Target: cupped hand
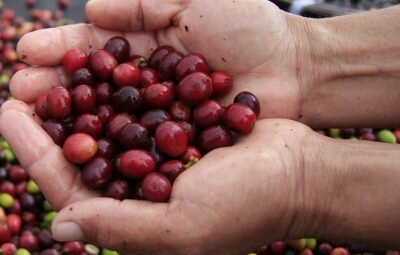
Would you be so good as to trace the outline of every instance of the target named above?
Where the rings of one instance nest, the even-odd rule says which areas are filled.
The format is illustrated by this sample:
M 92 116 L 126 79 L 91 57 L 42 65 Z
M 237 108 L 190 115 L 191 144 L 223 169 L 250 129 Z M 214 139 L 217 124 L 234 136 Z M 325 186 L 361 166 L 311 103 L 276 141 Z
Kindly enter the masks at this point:
M 255 249 L 263 244 L 279 240 L 292 239 L 306 236 L 310 221 L 308 213 L 313 210 L 309 203 L 314 193 L 304 182 L 306 169 L 305 155 L 311 154 L 316 134 L 305 126 L 296 122 L 276 119 L 259 121 L 251 134 L 239 140 L 235 146 L 218 149 L 209 153 L 196 164 L 181 174 L 175 182 L 169 203 L 153 203 L 145 201 L 129 200 L 120 201 L 109 198 L 103 198 L 83 186 L 79 178 L 79 171 L 65 160 L 59 147 L 54 144 L 36 122 L 27 115 L 29 110 L 21 107 L 17 110 L 8 110 L 2 113 L 0 121 L 0 128 L 9 139 L 10 144 L 20 158 L 21 163 L 28 171 L 41 188 L 46 197 L 56 209 L 61 209 L 52 226 L 52 232 L 55 238 L 61 241 L 76 240 L 83 240 L 128 254 L 195 254 L 235 254 L 242 255 Z M 313 180 L 313 173 L 307 172 L 307 179 Z M 12 131 L 8 128 L 8 124 L 16 125 Z M 312 222 L 318 221 L 312 217 Z
M 262 0 L 249 1 L 241 0 L 232 1 L 228 0 L 153 0 L 149 1 L 129 0 L 112 1 L 106 0 L 90 0 L 86 9 L 88 18 L 94 25 L 82 24 L 49 29 L 31 33 L 23 37 L 18 44 L 18 53 L 25 62 L 42 67 L 26 70 L 17 74 L 11 83 L 11 91 L 16 98 L 29 103 L 34 101 L 36 97 L 44 93 L 51 87 L 62 84 L 68 86 L 68 80 L 61 68 L 50 68 L 46 66 L 59 66 L 63 56 L 69 48 L 79 47 L 89 51 L 103 47 L 106 41 L 114 35 L 121 34 L 127 37 L 131 44 L 132 52 L 148 57 L 157 46 L 170 45 L 183 53 L 197 52 L 207 56 L 212 69 L 227 71 L 235 77 L 234 89 L 229 96 L 223 99 L 224 103 L 229 103 L 238 92 L 245 90 L 251 91 L 259 97 L 262 106 L 260 118 L 280 118 L 299 119 L 302 96 L 308 89 L 308 83 L 298 78 L 302 67 L 308 64 L 301 61 L 297 43 L 303 43 L 301 51 L 306 51 L 307 45 L 302 28 L 304 19 L 287 14 L 268 1 Z

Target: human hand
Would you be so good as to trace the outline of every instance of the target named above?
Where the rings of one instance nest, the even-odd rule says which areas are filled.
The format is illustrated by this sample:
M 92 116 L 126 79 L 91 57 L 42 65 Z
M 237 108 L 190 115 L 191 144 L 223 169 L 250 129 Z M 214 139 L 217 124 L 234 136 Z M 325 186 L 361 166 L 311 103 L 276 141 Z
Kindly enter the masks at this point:
M 21 106 L 2 112 L 0 119 L 0 128 L 19 158 L 21 163 L 40 187 L 45 196 L 57 210 L 61 209 L 52 226 L 52 232 L 55 238 L 62 241 L 73 240 L 83 240 L 128 254 L 238 254 L 242 255 L 268 242 L 307 236 L 306 230 L 309 219 L 305 212 L 313 211 L 307 203 L 313 200 L 314 192 L 304 192 L 305 155 L 312 155 L 315 134 L 308 128 L 296 122 L 281 120 L 264 120 L 258 122 L 252 134 L 240 139 L 235 146 L 215 150 L 208 154 L 176 180 L 169 203 L 153 203 L 145 201 L 126 200 L 120 201 L 109 198 L 102 198 L 82 185 L 79 176 L 79 170 L 65 160 L 61 151 L 34 120 L 28 116 L 29 108 L 23 110 Z M 15 101 L 5 105 L 17 104 Z M 314 179 L 307 174 L 308 179 Z M 312 218 L 313 223 L 318 218 Z M 9 126 L 16 127 L 11 130 Z
M 16 98 L 29 103 L 33 102 L 38 96 L 48 91 L 50 87 L 62 84 L 67 86 L 68 82 L 62 68 L 42 67 L 60 65 L 63 56 L 69 48 L 79 47 L 88 51 L 102 47 L 109 38 L 118 34 L 124 34 L 130 42 L 133 52 L 148 57 L 153 49 L 160 45 L 170 45 L 182 52 L 199 52 L 207 57 L 212 68 L 216 70 L 224 70 L 234 75 L 235 83 L 234 90 L 222 102 L 230 102 L 237 93 L 244 90 L 251 91 L 259 97 L 262 106 L 260 118 L 275 117 L 298 119 L 302 95 L 307 89 L 307 82 L 298 80 L 299 69 L 304 63 L 300 64 L 296 45 L 301 39 L 303 35 L 300 30 L 303 18 L 291 16 L 280 10 L 270 2 L 262 0 L 256 1 L 206 1 L 202 0 L 192 1 L 165 0 L 151 1 L 125 0 L 121 1 L 93 0 L 87 4 L 87 16 L 95 25 L 76 25 L 44 30 L 31 33 L 22 38 L 18 46 L 18 52 L 24 61 L 30 64 L 42 66 L 17 73 L 11 83 L 11 91 Z M 303 40 L 302 51 L 305 51 L 307 40 Z

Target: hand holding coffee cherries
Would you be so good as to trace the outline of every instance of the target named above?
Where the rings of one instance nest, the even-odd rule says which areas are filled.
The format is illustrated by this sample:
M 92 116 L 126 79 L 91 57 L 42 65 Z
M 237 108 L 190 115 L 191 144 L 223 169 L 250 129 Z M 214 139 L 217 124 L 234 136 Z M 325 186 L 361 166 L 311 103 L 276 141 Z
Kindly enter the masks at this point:
M 384 64 L 378 73 L 364 65 L 368 61 L 378 61 L 370 66 L 379 66 L 396 56 L 381 53 L 379 57 L 357 60 L 362 54 L 355 54 L 355 67 L 346 69 L 355 72 L 348 74 L 331 68 L 331 61 L 345 59 L 339 66 L 348 65 L 348 57 L 342 57 L 334 46 L 317 48 L 313 43 L 315 38 L 325 47 L 330 29 L 345 31 L 337 28 L 345 18 L 326 23 L 307 20 L 284 13 L 267 1 L 195 1 L 159 0 L 148 1 L 130 0 L 113 1 L 105 0 L 91 0 L 87 7 L 88 18 L 96 25 L 79 25 L 41 31 L 30 34 L 21 39 L 18 48 L 21 58 L 28 63 L 38 66 L 18 73 L 12 81 L 11 88 L 13 95 L 20 100 L 7 103 L 1 109 L 0 130 L 32 177 L 55 208 L 61 209 L 52 227 L 54 237 L 61 240 L 83 239 L 105 247 L 129 253 L 148 254 L 242 254 L 272 241 L 309 236 L 359 242 L 369 242 L 393 247 L 399 244 L 393 237 L 398 236 L 398 210 L 396 182 L 400 174 L 393 166 L 400 165 L 398 151 L 390 145 L 377 145 L 349 142 L 342 143 L 321 137 L 302 124 L 281 120 L 259 120 L 252 133 L 240 138 L 234 146 L 221 148 L 208 153 L 174 181 L 169 203 L 154 203 L 146 201 L 103 198 L 97 188 L 103 181 L 99 176 L 88 174 L 92 187 L 83 184 L 79 168 L 71 164 L 85 162 L 71 152 L 81 145 L 95 146 L 92 140 L 82 143 L 72 140 L 70 148 L 63 151 L 57 144 L 62 144 L 62 132 L 48 135 L 45 131 L 58 130 L 57 123 L 47 123 L 43 128 L 38 124 L 46 111 L 40 112 L 41 106 L 55 104 L 52 100 L 70 93 L 58 85 L 66 87 L 76 85 L 71 94 L 72 103 L 76 98 L 83 117 L 93 100 L 82 95 L 93 93 L 90 86 L 79 86 L 81 82 L 91 83 L 85 67 L 75 76 L 63 59 L 70 49 L 80 48 L 85 52 L 94 52 L 91 57 L 105 54 L 100 51 L 110 38 L 123 35 L 129 42 L 133 53 L 148 58 L 157 46 L 168 45 L 185 55 L 192 52 L 205 54 L 212 70 L 225 71 L 233 77 L 234 85 L 230 93 L 219 100 L 222 105 L 229 105 L 240 91 L 249 91 L 260 99 L 260 118 L 275 117 L 298 119 L 315 126 L 334 125 L 369 124 L 374 120 L 371 116 L 353 111 L 337 118 L 335 110 L 348 99 L 342 84 L 363 82 L 364 100 L 377 93 L 374 82 L 394 76 L 387 75 L 367 80 L 358 77 L 359 73 L 378 76 L 385 72 Z M 131 145 L 141 143 L 141 139 L 120 139 L 120 125 L 128 124 L 127 135 L 133 131 L 144 134 L 143 123 L 135 126 L 130 116 L 122 115 L 108 127 L 108 134 L 118 139 L 121 146 L 131 150 L 124 153 L 138 153 Z M 112 77 L 123 92 L 119 97 L 129 94 L 128 101 L 135 103 L 135 85 L 129 82 L 138 78 L 129 66 L 125 68 L 113 69 Z M 373 103 L 364 107 L 376 117 L 378 125 L 395 125 L 386 118 L 398 114 L 392 98 L 387 98 L 384 105 L 376 110 Z M 97 118 L 105 120 L 113 109 L 126 106 L 116 99 L 113 106 L 100 108 Z M 107 98 L 108 87 L 100 84 L 95 92 L 97 100 Z M 350 204 L 358 208 L 367 208 L 372 202 L 380 211 L 364 209 L 362 215 L 347 209 Z M 63 106 L 47 113 L 67 122 Z M 76 137 L 89 132 L 84 124 L 94 120 L 85 115 Z M 95 144 L 106 156 L 110 147 L 106 139 Z M 382 31 L 381 39 L 397 34 L 377 26 L 376 31 Z M 111 78 L 105 65 L 104 71 L 94 75 L 101 80 Z M 168 89 L 169 84 L 148 91 L 148 96 Z M 113 195 L 123 194 L 124 185 L 116 184 Z M 384 151 L 392 160 L 381 161 L 379 151 Z M 142 58 L 131 58 L 133 65 L 142 65 Z M 390 79 L 387 87 L 379 88 L 388 92 L 394 89 Z M 340 56 L 326 61 L 326 52 Z M 159 100 L 147 100 L 147 103 L 162 104 L 167 100 Z M 90 127 L 91 137 L 96 136 L 96 125 Z M 36 104 L 36 114 L 25 104 Z M 123 162 L 123 155 L 115 160 L 117 167 Z M 175 52 L 169 61 L 173 62 L 180 56 Z M 166 121 L 173 128 L 182 131 L 176 124 Z M 94 161 L 92 165 L 102 165 L 108 167 L 104 162 Z M 384 115 L 377 114 L 389 109 L 391 113 Z M 163 80 L 169 72 L 158 74 Z M 348 107 L 354 110 L 357 105 L 349 103 Z M 353 20 L 365 22 L 365 17 L 358 18 Z M 374 15 L 368 16 L 374 25 Z M 364 165 L 366 154 L 370 162 Z M 346 40 L 344 35 L 335 40 Z M 332 161 L 333 155 L 341 160 Z M 49 97 L 48 93 L 59 95 Z

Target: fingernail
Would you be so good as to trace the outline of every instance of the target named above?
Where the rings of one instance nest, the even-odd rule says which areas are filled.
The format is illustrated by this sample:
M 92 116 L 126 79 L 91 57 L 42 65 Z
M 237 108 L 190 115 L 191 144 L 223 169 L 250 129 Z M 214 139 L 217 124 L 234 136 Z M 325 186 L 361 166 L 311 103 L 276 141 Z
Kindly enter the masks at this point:
M 79 225 L 74 222 L 62 222 L 52 227 L 52 230 L 53 238 L 59 241 L 64 241 L 83 240 L 84 236 L 82 231 Z

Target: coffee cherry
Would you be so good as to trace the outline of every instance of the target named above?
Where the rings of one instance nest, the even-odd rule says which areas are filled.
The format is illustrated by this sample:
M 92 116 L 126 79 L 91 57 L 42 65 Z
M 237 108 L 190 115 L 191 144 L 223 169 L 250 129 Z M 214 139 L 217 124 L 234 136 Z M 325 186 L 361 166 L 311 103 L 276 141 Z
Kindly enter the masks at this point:
M 127 60 L 130 55 L 130 45 L 128 41 L 123 37 L 120 36 L 116 36 L 108 40 L 104 47 L 104 51 L 105 50 L 113 55 L 118 62 L 119 63 L 121 63 Z
M 127 181 L 123 179 L 118 179 L 109 183 L 106 189 L 105 194 L 106 197 L 110 197 L 115 199 L 122 200 L 129 198 L 130 194 L 131 194 L 131 190 Z
M 168 201 L 169 197 L 170 197 L 172 188 L 170 182 L 166 177 L 159 173 L 149 173 L 143 180 L 141 184 L 141 186 L 143 193 L 144 197 L 148 200 L 154 202 L 164 202 Z
M 159 47 L 153 51 L 149 59 L 149 62 L 150 66 L 157 69 L 161 61 L 164 57 L 170 53 L 175 51 L 172 47 L 168 46 L 161 46 Z
M 207 100 L 202 103 L 195 108 L 193 112 L 193 120 L 196 126 L 202 128 L 211 126 L 219 124 L 221 120 L 223 114 L 223 110 L 219 103 L 214 100 Z
M 106 128 L 107 133 L 109 137 L 110 138 L 114 140 L 118 140 L 121 130 L 127 125 L 134 122 L 135 120 L 133 117 L 125 113 L 121 113 L 121 114 L 114 115 L 108 122 Z
M 83 114 L 78 117 L 75 122 L 74 128 L 74 132 L 77 133 L 79 132 L 88 134 L 94 138 L 95 138 L 99 137 L 103 130 L 103 125 L 101 120 L 98 116 L 90 114 Z
M 141 72 L 139 68 L 132 65 L 130 64 L 124 63 L 119 65 L 114 69 L 113 74 L 113 80 L 116 85 L 120 87 L 129 86 L 133 86 L 138 87 L 140 83 L 141 79 Z
M 116 147 L 112 142 L 112 141 L 106 138 L 101 138 L 97 140 L 97 148 L 98 146 L 97 156 L 104 157 L 110 160 L 111 160 L 116 153 Z
M 187 149 L 188 143 L 188 136 L 183 128 L 179 123 L 171 121 L 165 121 L 156 128 L 155 136 L 157 147 L 161 152 L 171 157 L 175 157 L 179 156 Z
M 76 87 L 71 91 L 72 104 L 74 109 L 79 113 L 92 113 L 96 105 L 96 95 L 95 90 L 91 87 L 87 85 L 80 85 Z
M 198 145 L 200 149 L 207 153 L 208 152 L 218 148 L 231 146 L 233 143 L 233 139 L 231 131 L 226 128 L 222 126 L 212 126 L 200 132 L 199 136 L 198 137 Z
M 97 144 L 95 140 L 89 135 L 84 133 L 77 133 L 68 137 L 65 142 L 63 148 L 63 153 L 65 158 L 69 161 L 75 164 L 82 164 L 87 162 L 95 156 L 97 152 Z
M 49 115 L 47 107 L 47 94 L 46 94 L 38 97 L 35 102 L 35 111 L 39 116 L 42 120 L 47 120 L 49 117 Z
M 211 96 L 212 92 L 212 82 L 210 77 L 203 73 L 197 72 L 198 73 L 193 73 L 185 77 L 178 85 L 176 89 L 177 94 L 180 100 L 186 104 L 190 106 L 199 104 L 204 101 Z
M 209 73 L 209 68 L 208 63 L 206 59 L 203 55 L 195 53 L 190 53 L 181 60 L 176 67 L 175 73 L 176 79 L 181 80 L 191 73 L 200 72 L 207 74 Z
M 138 112 L 141 108 L 143 104 L 143 100 L 142 97 L 137 89 L 133 87 L 122 87 L 113 94 L 111 100 L 111 104 L 116 111 L 123 112 L 134 113 Z
M 99 105 L 103 104 L 107 104 L 110 102 L 112 94 L 113 94 L 113 88 L 110 84 L 106 82 L 102 82 L 102 83 L 97 84 L 95 88 L 96 98 L 96 103 Z
M 171 80 L 175 77 L 175 73 L 176 67 L 178 64 L 183 58 L 183 54 L 180 53 L 176 51 L 173 51 L 163 57 L 159 63 L 158 68 L 157 67 L 158 74 L 161 80 Z
M 148 86 L 144 91 L 144 99 L 146 103 L 149 107 L 156 108 L 160 108 L 167 109 L 173 104 L 174 100 L 174 91 L 166 86 L 162 84 L 155 84 Z
M 170 115 L 165 111 L 163 110 L 156 109 L 154 110 L 150 110 L 142 114 L 141 118 L 139 119 L 139 123 L 144 127 L 151 133 L 155 133 L 154 132 L 159 125 L 164 122 L 171 119 Z
M 113 72 L 114 70 L 117 65 L 117 60 L 109 52 L 102 50 L 96 50 L 90 55 L 89 60 L 89 64 L 90 68 L 95 76 L 102 81 L 107 81 L 111 76 L 112 78 Z
M 102 187 L 105 186 L 112 176 L 112 169 L 111 164 L 108 159 L 107 159 L 103 157 L 95 157 L 86 164 L 82 171 L 82 173 L 81 178 L 84 184 L 94 189 L 97 189 Z
M 235 103 L 230 105 L 226 108 L 223 118 L 224 122 L 224 123 L 227 127 L 233 129 L 233 130 L 243 134 L 247 134 L 251 132 L 253 130 L 255 123 L 256 119 L 256 115 L 252 110 L 251 108 L 243 104 Z
M 158 75 L 155 69 L 151 68 L 142 68 L 141 71 L 141 83 L 143 87 L 147 87 L 153 84 L 159 83 L 159 80 Z
M 149 152 L 142 150 L 131 150 L 122 154 L 117 165 L 119 171 L 125 176 L 129 178 L 137 179 L 141 179 L 145 176 L 154 171 L 155 171 L 155 160 Z
M 191 111 L 189 107 L 180 101 L 177 101 L 173 103 L 169 110 L 169 113 L 174 121 L 189 121 L 191 117 Z
M 235 97 L 234 102 L 235 103 L 239 103 L 244 104 L 251 108 L 257 116 L 259 115 L 260 111 L 260 105 L 259 101 L 255 95 L 249 92 L 245 91 L 240 93 Z
M 224 96 L 226 95 L 232 90 L 233 86 L 233 79 L 228 73 L 224 72 L 215 72 L 210 75 L 210 76 L 213 86 L 213 95 L 217 97 Z
M 80 85 L 85 84 L 90 86 L 94 84 L 94 79 L 93 75 L 89 69 L 85 68 L 81 68 L 77 70 L 76 70 L 72 76 L 71 79 L 71 83 L 72 87 L 74 87 Z
M 144 148 L 148 145 L 149 141 L 149 133 L 146 128 L 141 125 L 137 123 L 133 123 L 126 125 L 121 131 L 119 137 L 119 141 L 122 146 L 126 149 L 135 149 Z
M 48 95 L 47 96 L 47 109 L 50 116 L 54 118 L 59 119 L 67 117 L 71 112 L 72 107 L 71 100 L 71 96 L 68 90 L 61 86 L 58 86 L 49 91 Z
M 62 146 L 67 136 L 67 130 L 66 128 L 61 122 L 52 120 L 48 120 L 42 123 L 42 127 L 50 137 L 51 137 L 55 144 Z
M 159 173 L 160 173 L 167 177 L 170 182 L 173 183 L 178 176 L 185 170 L 185 167 L 182 161 L 178 160 L 171 160 L 162 164 L 159 169 Z
M 114 115 L 115 113 L 113 109 L 110 105 L 101 105 L 97 107 L 95 111 L 94 110 L 95 115 L 99 117 L 103 124 L 103 125 L 107 123 Z
M 71 75 L 77 70 L 86 66 L 88 62 L 88 56 L 85 51 L 79 48 L 75 48 L 67 51 L 63 58 L 63 62 L 64 70 L 65 70 L 67 74 Z
M 201 153 L 196 147 L 192 146 L 188 146 L 188 147 L 185 151 L 180 157 L 180 160 L 185 164 L 186 164 L 193 160 L 200 160 L 202 156 Z

